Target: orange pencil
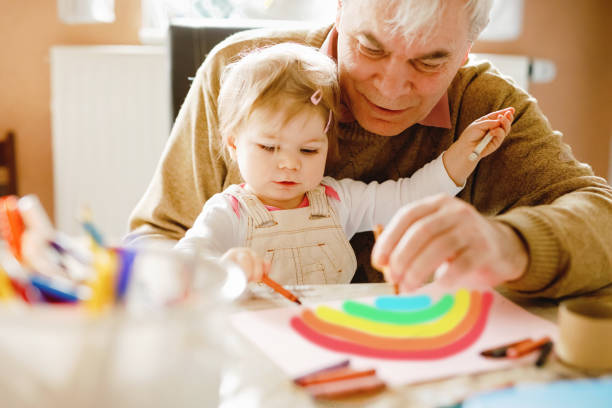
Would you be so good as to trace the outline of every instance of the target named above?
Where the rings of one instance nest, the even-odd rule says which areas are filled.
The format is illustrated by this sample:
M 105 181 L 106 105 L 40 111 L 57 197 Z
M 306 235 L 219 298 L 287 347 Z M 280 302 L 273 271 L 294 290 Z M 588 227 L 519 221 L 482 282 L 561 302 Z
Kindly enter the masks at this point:
M 517 346 L 524 343 L 528 343 L 530 344 L 534 342 L 530 338 L 526 338 L 518 341 L 513 342 L 509 344 L 502 345 L 491 349 L 483 350 L 480 354 L 485 357 L 490 357 L 497 358 L 506 357 L 506 353 L 509 348 Z
M 312 378 L 303 379 L 299 382 L 296 382 L 298 385 L 303 386 L 326 383 L 343 380 L 374 375 L 377 373 L 375 369 L 360 370 L 362 371 L 355 370 L 348 368 L 344 368 L 342 369 L 313 376 Z
M 279 284 L 275 281 L 269 278 L 265 273 L 262 278 L 262 282 L 267 285 L 275 291 L 283 296 L 288 299 L 300 305 L 302 304 L 300 300 L 292 293 Z
M 379 224 L 378 224 L 373 227 L 373 232 L 375 240 L 377 240 L 383 230 L 383 226 Z M 399 285 L 396 283 L 394 283 L 393 286 L 394 290 L 394 294 L 397 295 L 399 294 Z M 377 269 L 379 269 L 375 267 L 377 266 L 374 267 Z
M 547 343 L 552 340 L 547 336 L 546 336 L 538 340 L 530 342 L 522 343 L 512 347 L 509 347 L 506 352 L 507 357 L 512 358 L 517 358 L 522 356 L 542 347 Z

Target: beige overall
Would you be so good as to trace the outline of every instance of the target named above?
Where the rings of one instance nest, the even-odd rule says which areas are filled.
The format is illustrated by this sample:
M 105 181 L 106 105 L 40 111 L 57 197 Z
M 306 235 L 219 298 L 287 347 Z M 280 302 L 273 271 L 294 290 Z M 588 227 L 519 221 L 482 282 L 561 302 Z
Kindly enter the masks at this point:
M 353 251 L 338 220 L 338 216 L 328 202 L 324 185 L 319 187 L 307 193 L 310 206 L 294 209 L 269 211 L 256 196 L 239 187 L 238 193 L 232 193 L 240 203 L 243 211 L 241 216 L 248 216 L 247 225 L 246 246 L 253 249 L 271 264 L 270 277 L 282 284 L 315 284 L 350 283 L 356 268 L 356 259 Z

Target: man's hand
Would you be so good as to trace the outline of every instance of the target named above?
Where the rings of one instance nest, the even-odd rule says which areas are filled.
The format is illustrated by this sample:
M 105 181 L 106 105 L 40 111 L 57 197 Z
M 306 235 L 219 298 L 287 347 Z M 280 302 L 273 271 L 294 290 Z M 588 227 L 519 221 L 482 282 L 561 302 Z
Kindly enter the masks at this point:
M 399 284 L 402 290 L 407 291 L 415 289 L 425 284 L 440 266 L 446 266 L 444 280 L 454 281 L 461 276 L 475 273 L 478 279 L 484 284 L 492 286 L 520 278 L 528 266 L 528 255 L 523 243 L 512 228 L 502 223 L 485 218 L 470 205 L 456 198 L 443 195 L 436 195 L 403 207 L 393 218 L 375 243 L 372 254 L 372 265 L 385 268 L 387 281 Z

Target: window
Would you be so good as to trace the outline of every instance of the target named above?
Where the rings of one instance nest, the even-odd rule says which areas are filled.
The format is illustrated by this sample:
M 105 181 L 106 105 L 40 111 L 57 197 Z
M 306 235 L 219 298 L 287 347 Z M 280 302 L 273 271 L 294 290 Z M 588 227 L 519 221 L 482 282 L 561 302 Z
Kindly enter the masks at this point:
M 209 18 L 216 19 L 243 19 L 288 20 L 313 21 L 312 22 L 330 23 L 335 19 L 336 0 L 198 0 L 142 0 L 142 25 L 140 35 L 142 43 L 154 43 L 163 42 L 169 22 L 174 19 L 180 18 L 193 19 Z
M 311 22 L 330 23 L 335 19 L 337 0 L 142 0 L 142 25 L 140 35 L 142 43 L 160 43 L 164 41 L 169 21 L 177 18 L 196 19 L 206 18 L 219 19 L 254 19 L 277 20 L 295 20 Z M 504 41 L 516 39 L 520 34 L 522 28 L 523 0 L 494 0 L 490 23 L 480 36 L 479 40 Z M 113 2 L 113 0 L 79 0 L 94 2 Z

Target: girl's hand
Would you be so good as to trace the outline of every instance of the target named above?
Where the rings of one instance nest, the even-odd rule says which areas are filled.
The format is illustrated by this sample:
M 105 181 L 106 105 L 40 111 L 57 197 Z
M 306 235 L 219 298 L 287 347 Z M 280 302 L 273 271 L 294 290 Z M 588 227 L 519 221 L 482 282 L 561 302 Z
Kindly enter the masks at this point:
M 233 248 L 227 251 L 222 257 L 223 261 L 228 260 L 238 265 L 243 271 L 246 277 L 249 282 L 261 282 L 264 273 L 269 267 L 268 263 L 256 254 L 251 248 L 239 247 L 237 248 Z
M 514 118 L 515 109 L 512 106 L 498 111 L 493 112 L 478 119 L 471 123 L 463 132 L 457 141 L 450 146 L 448 150 L 444 153 L 443 160 L 447 172 L 456 185 L 460 186 L 464 185 L 466 180 L 474 169 L 480 159 L 492 153 L 500 147 L 503 141 L 510 131 L 511 125 Z M 492 135 L 492 139 L 478 157 L 477 161 L 471 161 L 469 157 L 479 143 L 489 131 Z
M 479 158 L 482 158 L 492 153 L 500 147 L 504 139 L 509 134 L 515 111 L 513 107 L 509 107 L 499 111 L 493 112 L 474 121 L 467 127 L 461 135 L 457 143 L 464 143 L 469 150 L 473 151 L 489 130 L 493 137 L 487 146 L 480 154 Z

